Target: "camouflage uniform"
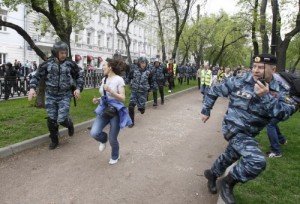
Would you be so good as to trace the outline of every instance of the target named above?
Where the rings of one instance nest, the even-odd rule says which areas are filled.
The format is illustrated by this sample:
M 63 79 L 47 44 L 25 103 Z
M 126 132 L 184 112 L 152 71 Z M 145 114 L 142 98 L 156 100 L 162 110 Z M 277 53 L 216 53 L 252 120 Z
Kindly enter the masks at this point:
M 191 66 L 189 65 L 187 65 L 185 69 L 185 76 L 187 81 L 187 85 L 189 85 L 189 80 L 192 79 L 193 74 L 193 70 Z
M 160 66 L 156 68 L 154 65 L 151 70 L 152 74 L 153 85 L 152 83 L 153 94 L 154 106 L 157 105 L 157 91 L 159 90 L 161 98 L 161 104 L 164 104 L 164 87 L 165 77 L 163 72 L 163 68 Z
M 212 87 L 206 95 L 202 111 L 202 114 L 209 116 L 217 97 L 229 97 L 229 106 L 224 118 L 222 129 L 225 139 L 229 141 L 229 143 L 224 153 L 220 155 L 218 159 L 214 163 L 211 169 L 212 173 L 217 177 L 221 176 L 231 164 L 240 159 L 240 162 L 230 171 L 229 175 L 236 181 L 243 183 L 256 177 L 266 168 L 266 160 L 264 155 L 259 148 L 255 138 L 259 133 L 269 122 L 272 118 L 276 118 L 279 120 L 286 120 L 295 110 L 295 106 L 288 103 L 285 97 L 286 89 L 282 86 L 280 82 L 273 80 L 270 83 L 270 93 L 262 97 L 255 96 L 254 87 L 255 83 L 250 72 L 242 76 L 230 78 L 223 83 Z
M 143 70 L 138 67 L 130 71 L 129 78 L 131 93 L 129 105 L 129 114 L 132 120 L 133 124 L 134 124 L 134 109 L 137 104 L 138 109 L 141 113 L 142 115 L 145 111 L 145 102 L 146 104 L 148 94 L 152 87 L 152 76 L 151 71 L 147 67 Z
M 76 88 L 82 91 L 84 82 L 82 74 L 79 68 L 75 62 L 68 59 L 62 62 L 56 62 L 57 58 L 51 57 L 46 61 L 39 66 L 35 75 L 33 75 L 30 81 L 30 88 L 36 89 L 39 81 L 42 77 L 46 77 L 46 89 L 45 93 L 46 99 L 45 103 L 48 116 L 48 120 L 47 122 L 51 140 L 55 143 L 58 143 L 58 123 L 68 128 L 74 125 L 69 117 L 70 101 L 73 95 L 72 90 L 72 86 L 75 81 Z
M 183 79 L 185 76 L 185 66 L 179 66 L 177 69 L 178 75 L 177 73 L 178 77 L 178 84 L 182 85 Z

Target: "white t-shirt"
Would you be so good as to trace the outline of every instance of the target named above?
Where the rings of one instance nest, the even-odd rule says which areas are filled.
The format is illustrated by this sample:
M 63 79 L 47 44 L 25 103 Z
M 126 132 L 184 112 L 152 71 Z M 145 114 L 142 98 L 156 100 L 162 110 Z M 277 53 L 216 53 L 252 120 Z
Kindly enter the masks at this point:
M 107 85 L 114 91 L 112 92 L 120 93 L 119 91 L 121 87 L 124 87 L 125 85 L 124 79 L 118 75 L 115 75 L 115 76 L 108 78 L 107 77 L 106 84 Z M 105 77 L 104 79 L 103 77 L 101 85 L 99 89 L 99 91 L 102 97 L 104 94 L 103 89 L 104 81 Z M 108 92 L 106 92 L 106 94 L 108 98 L 108 100 L 117 99 L 115 98 Z

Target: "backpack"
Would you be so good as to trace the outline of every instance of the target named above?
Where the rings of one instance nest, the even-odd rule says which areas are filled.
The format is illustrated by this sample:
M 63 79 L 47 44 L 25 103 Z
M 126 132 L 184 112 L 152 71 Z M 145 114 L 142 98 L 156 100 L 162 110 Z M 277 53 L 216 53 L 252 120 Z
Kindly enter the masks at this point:
M 278 73 L 290 86 L 290 96 L 295 96 L 300 97 L 300 77 L 290 73 L 284 72 L 280 72 Z

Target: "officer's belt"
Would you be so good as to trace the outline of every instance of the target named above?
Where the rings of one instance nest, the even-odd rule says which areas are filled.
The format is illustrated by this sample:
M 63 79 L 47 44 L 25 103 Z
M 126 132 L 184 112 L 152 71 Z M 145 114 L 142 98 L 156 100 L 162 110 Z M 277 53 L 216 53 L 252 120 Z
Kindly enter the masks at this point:
M 46 87 L 46 92 L 51 93 L 55 93 L 53 94 L 58 93 L 62 94 L 60 93 L 66 93 L 71 91 L 71 87 L 67 89 L 59 89 L 56 87 Z

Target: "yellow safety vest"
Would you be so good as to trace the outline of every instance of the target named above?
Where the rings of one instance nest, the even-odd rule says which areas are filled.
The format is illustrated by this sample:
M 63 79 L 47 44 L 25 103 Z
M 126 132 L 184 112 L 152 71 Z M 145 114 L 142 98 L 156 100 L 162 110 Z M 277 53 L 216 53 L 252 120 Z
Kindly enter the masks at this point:
M 208 71 L 202 70 L 201 73 L 201 84 L 204 85 L 202 84 L 209 85 L 210 87 L 211 83 L 211 70 L 206 70 Z
M 173 75 L 176 76 L 176 70 L 177 66 L 174 62 L 173 64 Z M 169 71 L 169 63 L 167 63 L 167 68 Z

